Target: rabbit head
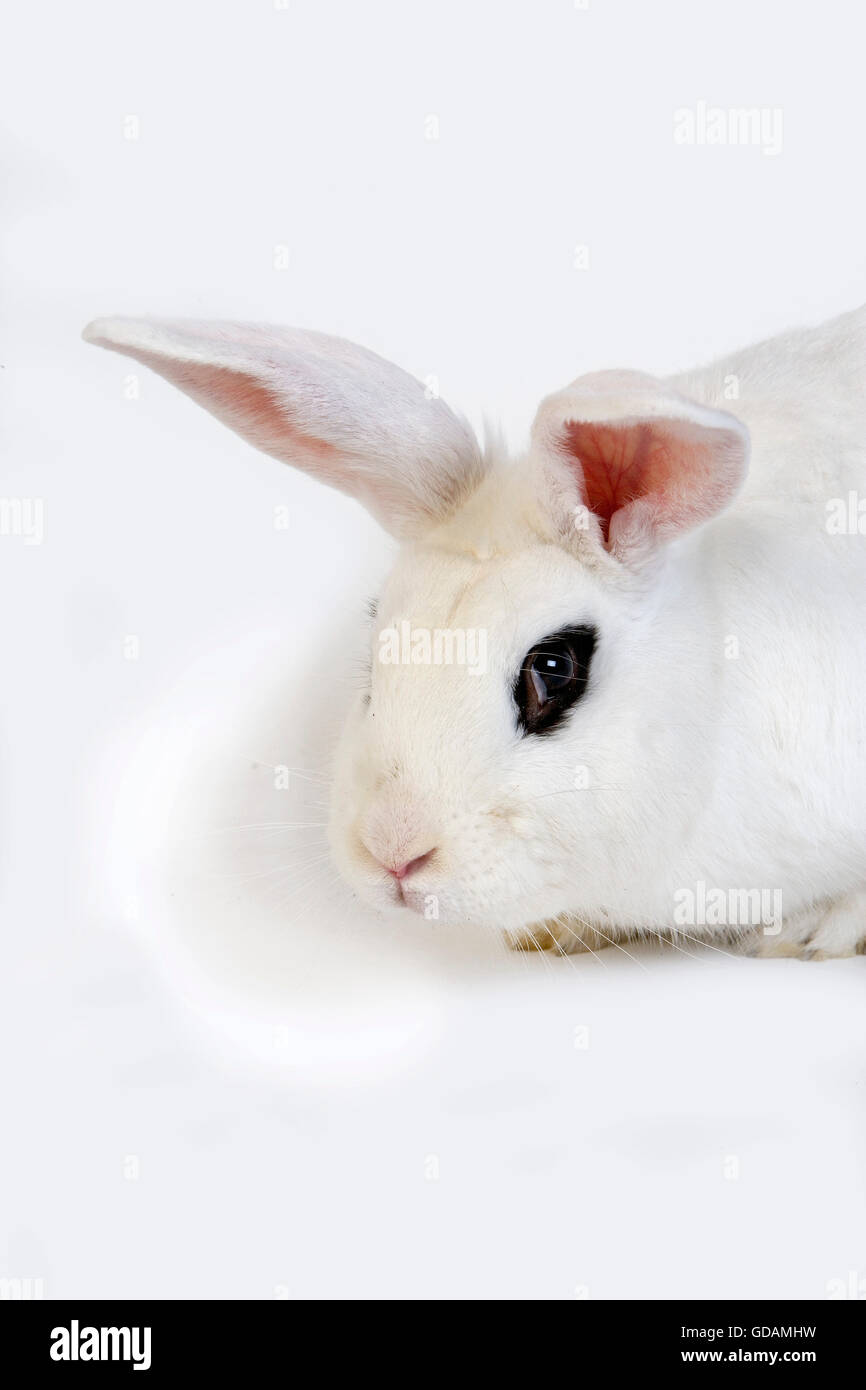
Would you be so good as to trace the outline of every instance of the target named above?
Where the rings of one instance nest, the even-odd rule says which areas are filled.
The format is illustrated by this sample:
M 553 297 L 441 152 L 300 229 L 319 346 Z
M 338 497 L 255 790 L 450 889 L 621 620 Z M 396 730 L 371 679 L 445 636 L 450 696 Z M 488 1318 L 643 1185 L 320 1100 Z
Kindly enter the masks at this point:
M 468 425 L 406 373 L 358 346 L 313 332 L 240 324 L 100 319 L 84 332 L 88 340 L 128 354 L 159 372 L 258 447 L 357 497 L 402 544 L 376 603 L 370 641 L 370 680 L 353 705 L 337 749 L 330 836 L 336 865 L 361 897 L 381 908 L 514 931 L 564 913 L 599 920 L 611 911 L 639 917 L 647 866 L 670 858 L 701 814 L 713 778 L 714 730 L 722 697 L 717 650 L 708 638 L 715 595 L 698 549 L 744 480 L 748 450 L 747 431 L 733 416 L 688 400 L 660 380 L 630 371 L 584 376 L 541 403 L 528 450 L 512 461 L 480 448 Z

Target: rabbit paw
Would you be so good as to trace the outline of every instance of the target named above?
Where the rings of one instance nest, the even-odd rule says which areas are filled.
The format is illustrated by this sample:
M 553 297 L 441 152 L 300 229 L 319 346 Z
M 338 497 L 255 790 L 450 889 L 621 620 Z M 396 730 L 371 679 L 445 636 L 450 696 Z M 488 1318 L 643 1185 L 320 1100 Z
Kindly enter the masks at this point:
M 510 935 L 509 943 L 513 949 L 526 952 L 541 951 L 554 951 L 560 954 L 572 954 L 585 952 L 594 954 L 598 951 L 615 944 L 613 936 L 600 934 L 595 928 L 574 918 L 566 919 L 557 918 L 528 926 Z
M 809 960 L 821 960 L 853 956 L 866 953 L 866 892 L 862 890 L 844 897 L 830 906 L 820 919 L 816 929 L 804 947 L 801 958 Z
M 801 919 L 787 927 L 779 937 L 774 939 L 765 938 L 757 947 L 755 954 L 761 957 L 794 957 L 804 960 L 817 961 L 850 957 L 866 953 L 866 890 L 859 890 L 837 900 L 809 919 Z

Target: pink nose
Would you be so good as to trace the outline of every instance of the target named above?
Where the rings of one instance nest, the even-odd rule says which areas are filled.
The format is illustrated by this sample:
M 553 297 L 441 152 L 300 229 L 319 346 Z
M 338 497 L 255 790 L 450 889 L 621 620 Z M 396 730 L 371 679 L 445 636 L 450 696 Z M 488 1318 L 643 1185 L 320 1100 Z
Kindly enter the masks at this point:
M 417 869 L 424 865 L 431 857 L 435 851 L 432 849 L 423 854 L 403 863 L 393 866 L 385 866 L 387 870 L 397 881 L 401 881 Z

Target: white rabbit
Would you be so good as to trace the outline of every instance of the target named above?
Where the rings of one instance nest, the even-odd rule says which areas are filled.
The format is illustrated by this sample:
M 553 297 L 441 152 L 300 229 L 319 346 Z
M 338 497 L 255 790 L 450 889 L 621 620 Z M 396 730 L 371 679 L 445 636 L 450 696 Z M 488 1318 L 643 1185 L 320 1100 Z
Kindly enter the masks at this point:
M 779 337 L 698 372 L 664 380 L 629 371 L 585 375 L 541 404 L 527 453 L 511 462 L 479 447 L 469 427 L 413 378 L 364 349 L 324 335 L 263 325 L 111 319 L 89 325 L 86 340 L 126 353 L 161 373 L 258 447 L 358 497 L 403 544 L 377 604 L 369 690 L 358 697 L 337 750 L 330 835 L 335 862 L 359 895 L 376 906 L 504 931 L 512 941 L 587 950 L 633 935 L 739 938 L 752 951 L 815 957 L 854 955 L 866 940 L 866 641 L 866 311 L 860 309 L 820 328 Z

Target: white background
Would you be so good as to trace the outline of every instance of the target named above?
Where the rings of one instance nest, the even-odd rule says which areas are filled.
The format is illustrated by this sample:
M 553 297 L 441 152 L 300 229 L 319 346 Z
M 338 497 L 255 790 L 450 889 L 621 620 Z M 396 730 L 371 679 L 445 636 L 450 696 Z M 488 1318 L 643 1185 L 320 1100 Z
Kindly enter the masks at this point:
M 388 561 L 385 539 L 352 503 L 252 451 L 154 376 L 78 341 L 85 321 L 111 312 L 272 319 L 346 335 L 439 382 L 443 396 L 477 423 L 488 414 L 521 446 L 538 399 L 586 369 L 618 365 L 673 371 L 792 324 L 817 321 L 866 300 L 862 172 L 862 16 L 850 2 L 590 0 L 416 4 L 317 0 L 43 4 L 18 9 L 2 59 L 3 142 L 2 495 L 45 499 L 44 544 L 0 537 L 0 888 L 3 938 L 0 1277 L 42 1279 L 47 1296 L 818 1297 L 832 1280 L 864 1279 L 864 962 L 756 962 L 705 949 L 559 960 L 518 958 L 407 920 L 404 932 L 368 920 L 333 881 L 321 850 L 327 740 L 361 641 L 363 604 Z M 674 110 L 700 103 L 782 109 L 782 152 L 675 144 Z M 274 762 L 295 768 L 290 793 L 272 791 Z M 289 531 L 274 530 L 277 505 L 289 507 Z

